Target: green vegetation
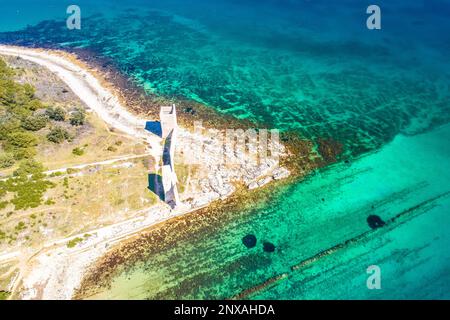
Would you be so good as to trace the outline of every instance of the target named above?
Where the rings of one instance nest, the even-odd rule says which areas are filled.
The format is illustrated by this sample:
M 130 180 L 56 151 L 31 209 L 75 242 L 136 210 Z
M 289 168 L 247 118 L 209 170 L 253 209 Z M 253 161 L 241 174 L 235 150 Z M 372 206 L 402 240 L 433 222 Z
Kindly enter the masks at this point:
M 26 117 L 22 122 L 22 128 L 23 128 L 30 131 L 38 131 L 46 127 L 48 120 L 47 116 L 43 114 L 39 114 L 41 115 L 35 115 Z
M 83 240 L 87 239 L 93 235 L 87 233 L 83 235 L 83 238 L 77 237 L 71 240 L 67 243 L 67 247 L 69 248 L 73 248 L 74 247 L 78 244 L 82 242 Z
M 60 107 L 52 108 L 54 107 L 48 107 L 46 110 L 46 114 L 51 120 L 58 121 L 64 121 L 66 116 L 66 112 Z
M 0 168 L 6 168 L 12 166 L 15 160 L 28 159 L 33 157 L 36 153 L 35 148 L 38 143 L 38 139 L 33 132 L 42 129 L 46 124 L 46 120 L 40 116 L 35 116 L 35 111 L 44 107 L 40 101 L 35 98 L 35 90 L 30 84 L 21 84 L 14 81 L 14 70 L 8 67 L 4 61 L 0 59 L 0 142 L 3 148 L 3 151 L 9 153 L 0 157 Z
M 84 124 L 86 119 L 86 117 L 84 109 L 80 108 L 76 108 L 76 109 L 71 115 L 70 120 L 70 124 L 74 126 L 80 126 Z
M 49 177 L 58 177 L 63 175 L 64 173 L 60 171 L 56 171 L 58 172 L 54 172 L 49 175 Z
M 0 169 L 8 168 L 14 165 L 15 161 L 14 156 L 12 153 L 1 153 L 0 156 Z
M 8 202 L 6 201 L 0 201 L 0 210 L 5 209 L 8 204 Z
M 43 196 L 48 189 L 54 187 L 55 185 L 49 181 L 45 180 L 44 168 L 41 164 L 33 160 L 25 160 L 20 165 L 18 169 L 14 172 L 13 176 L 5 181 L 0 181 L 0 199 L 5 196 L 9 192 L 14 194 L 14 195 L 10 202 L 15 208 L 15 210 L 35 208 L 42 204 L 43 200 Z
M 59 126 L 55 126 L 57 127 L 53 127 L 50 132 L 47 136 L 47 139 L 51 142 L 59 144 L 65 141 L 65 140 L 70 141 L 73 139 L 73 138 L 67 130 Z
M 43 175 L 44 168 L 42 164 L 34 160 L 26 160 L 21 163 L 18 169 L 14 171 L 13 175 L 17 177 L 22 177 L 22 176 L 26 177 L 32 175 L 37 179 L 41 178 L 45 175 Z
M 15 229 L 18 233 L 19 232 L 25 229 L 26 227 L 26 226 L 25 222 L 21 221 L 16 225 Z
M 45 201 L 44 204 L 45 205 L 54 205 L 55 203 L 56 202 L 51 199 L 49 199 Z
M 0 291 L 0 300 L 7 300 L 9 297 L 11 293 L 7 291 Z
M 85 239 L 78 237 L 77 237 L 73 239 L 68 242 L 67 245 L 68 248 L 72 248 L 76 246 L 76 245 L 80 243 Z
M 14 150 L 16 147 L 16 149 L 33 147 L 37 145 L 37 140 L 36 136 L 32 133 L 24 131 L 16 131 L 18 132 L 13 132 L 7 135 L 7 142 L 5 145 L 5 149 L 10 149 Z
M 71 174 L 77 173 L 79 170 L 80 169 L 72 168 L 67 168 L 66 171 L 66 173 L 70 175 Z
M 72 154 L 73 154 L 77 156 L 82 156 L 84 154 L 84 150 L 82 148 L 78 147 L 77 147 L 72 150 Z

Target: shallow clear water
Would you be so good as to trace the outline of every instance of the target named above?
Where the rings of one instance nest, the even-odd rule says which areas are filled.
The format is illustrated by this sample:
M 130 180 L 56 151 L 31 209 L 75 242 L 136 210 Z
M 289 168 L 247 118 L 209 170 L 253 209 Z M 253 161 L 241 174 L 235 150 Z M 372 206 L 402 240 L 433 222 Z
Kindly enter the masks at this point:
M 343 143 L 348 156 L 363 156 L 349 163 L 338 164 L 301 182 L 275 191 L 277 198 L 240 217 L 214 234 L 198 235 L 160 254 L 118 278 L 112 288 L 103 296 L 148 298 L 159 297 L 218 298 L 231 296 L 262 283 L 273 276 L 287 272 L 288 277 L 254 294 L 254 298 L 448 298 L 450 293 L 448 247 L 450 240 L 444 228 L 449 222 L 449 154 L 448 144 L 450 133 L 447 124 L 450 118 L 449 90 L 450 78 L 450 1 L 377 1 L 382 9 L 382 31 L 368 31 L 365 26 L 367 1 L 183 1 L 179 0 L 130 2 L 126 5 L 119 1 L 92 1 L 80 3 L 83 14 L 82 31 L 69 31 L 64 27 L 65 3 L 49 1 L 38 10 L 26 6 L 34 1 L 21 1 L 6 6 L 12 12 L 19 6 L 22 18 L 0 23 L 0 42 L 20 44 L 88 48 L 100 56 L 111 58 L 116 67 L 150 92 L 166 96 L 194 99 L 222 112 L 285 130 L 292 129 L 309 138 L 331 137 Z M 406 210 L 406 214 L 382 230 L 370 234 L 300 270 L 290 271 L 292 266 L 320 252 L 368 231 L 366 219 L 369 214 L 379 215 L 386 221 Z M 383 291 L 370 291 L 365 287 L 366 267 L 377 263 L 382 269 Z M 242 245 L 241 238 L 248 233 L 256 234 L 259 246 L 249 250 Z M 276 245 L 275 253 L 262 253 L 261 244 L 265 239 Z M 32 26 L 13 33 L 27 24 Z
M 450 236 L 447 229 L 450 205 L 450 171 L 440 164 L 449 160 L 450 125 L 429 133 L 410 137 L 400 136 L 377 152 L 361 158 L 350 164 L 340 164 L 283 191 L 265 206 L 215 232 L 202 236 L 194 235 L 192 240 L 180 242 L 117 278 L 108 291 L 94 297 L 111 298 L 176 297 L 197 298 L 223 298 L 233 296 L 248 288 L 252 288 L 279 274 L 288 273 L 289 277 L 249 296 L 253 298 L 287 298 L 330 299 L 361 298 L 449 298 L 449 263 L 450 253 L 446 248 L 450 243 Z M 369 214 L 378 214 L 385 222 L 401 213 L 402 217 L 376 232 L 370 232 L 358 240 L 339 249 L 296 271 L 290 271 L 292 267 L 324 250 L 370 231 L 366 221 Z M 368 290 L 366 286 L 366 268 L 374 264 L 380 266 L 382 274 L 382 290 Z M 240 241 L 245 234 L 254 234 L 258 241 L 256 247 L 248 250 Z M 261 245 L 265 240 L 276 244 L 276 253 L 264 252 Z

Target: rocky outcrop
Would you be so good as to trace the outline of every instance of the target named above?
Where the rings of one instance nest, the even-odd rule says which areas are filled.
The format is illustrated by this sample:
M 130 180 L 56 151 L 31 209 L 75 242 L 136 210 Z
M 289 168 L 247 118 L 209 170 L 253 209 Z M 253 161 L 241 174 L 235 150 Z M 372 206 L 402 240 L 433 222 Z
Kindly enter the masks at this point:
M 278 160 L 270 157 L 259 159 L 257 149 L 253 146 L 248 145 L 245 151 L 233 149 L 226 145 L 218 138 L 194 134 L 185 130 L 178 130 L 177 159 L 181 158 L 185 164 L 198 164 L 201 169 L 199 176 L 190 181 L 192 189 L 198 189 L 188 193 L 189 197 L 196 200 L 184 201 L 184 203 L 189 204 L 193 207 L 202 206 L 214 200 L 226 198 L 236 190 L 235 184 L 240 182 L 245 184 L 250 189 L 254 189 L 266 185 L 275 180 L 284 179 L 290 175 L 289 170 L 280 166 Z M 280 155 L 285 156 L 285 149 L 280 143 L 277 147 L 280 151 Z M 238 159 L 232 163 L 227 163 L 227 159 Z

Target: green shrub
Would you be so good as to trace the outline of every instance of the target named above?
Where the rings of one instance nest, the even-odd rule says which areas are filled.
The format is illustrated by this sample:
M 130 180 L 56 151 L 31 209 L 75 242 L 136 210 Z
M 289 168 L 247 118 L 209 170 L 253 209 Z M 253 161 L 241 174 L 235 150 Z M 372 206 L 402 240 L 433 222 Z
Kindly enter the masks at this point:
M 40 101 L 36 99 L 33 99 L 29 101 L 27 105 L 27 109 L 32 111 L 36 111 L 36 110 L 44 108 L 44 106 Z
M 51 177 L 58 177 L 63 175 L 63 172 L 59 171 L 57 171 L 52 173 L 48 176 Z
M 33 179 L 38 179 L 43 177 L 44 168 L 42 164 L 34 160 L 26 160 L 22 162 L 21 162 L 18 169 L 14 171 L 13 176 L 18 177 L 26 177 L 31 176 L 35 178 Z
M 35 88 L 31 85 L 27 83 L 23 85 L 24 95 L 30 99 L 33 99 L 34 97 L 35 92 Z
M 22 128 L 23 128 L 30 131 L 38 131 L 42 129 L 47 125 L 48 121 L 48 120 L 47 116 L 43 115 L 38 115 L 36 116 L 29 116 L 22 121 Z
M 0 291 L 0 300 L 7 300 L 9 297 L 11 293 L 7 291 L 2 291 L 4 290 Z
M 66 188 L 70 187 L 69 186 L 69 181 L 68 177 L 64 177 L 63 182 L 63 186 Z
M 47 136 L 47 139 L 51 142 L 59 144 L 66 140 L 69 141 L 73 140 L 72 139 L 72 137 L 69 132 L 65 129 L 61 127 L 57 126 L 57 127 L 52 128 L 50 132 Z
M 45 201 L 44 204 L 47 205 L 54 205 L 55 203 L 56 202 L 51 199 L 49 199 Z
M 21 221 L 15 226 L 15 230 L 19 232 L 25 229 L 26 227 L 26 226 L 25 222 Z
M 9 202 L 7 201 L 0 201 L 0 210 L 2 210 L 7 207 L 7 206 Z
M 16 131 L 20 130 L 21 125 L 21 121 L 19 119 L 15 118 L 10 114 L 9 114 L 0 118 L 0 140 L 6 140 L 9 134 Z
M 70 124 L 74 126 L 80 126 L 84 124 L 85 123 L 85 119 L 86 117 L 84 109 L 80 108 L 77 108 L 71 115 L 70 120 Z
M 1 153 L 0 156 L 0 168 L 7 168 L 12 166 L 13 164 L 14 166 L 15 160 L 13 154 L 9 153 Z
M 83 238 L 77 237 L 73 239 L 68 242 L 67 245 L 68 248 L 72 248 L 75 247 L 75 246 L 83 241 Z
M 36 154 L 36 151 L 34 147 L 31 147 L 27 148 L 23 148 L 15 149 L 12 151 L 16 160 L 29 159 L 33 158 Z
M 66 112 L 60 107 L 52 108 L 54 107 L 48 107 L 46 110 L 46 115 L 51 119 L 55 121 L 64 121 L 65 119 Z
M 43 195 L 46 193 L 47 189 L 54 187 L 56 185 L 48 181 L 43 179 L 44 175 L 36 175 L 34 174 L 30 177 L 20 176 L 16 178 L 11 178 L 7 180 L 7 187 L 9 192 L 13 192 L 15 197 L 9 202 L 15 206 L 15 210 L 24 210 L 30 208 L 35 208 L 42 205 L 43 199 Z
M 7 145 L 10 146 L 17 148 L 26 148 L 36 146 L 38 142 L 36 137 L 31 133 L 24 131 L 17 131 L 11 133 L 7 135 Z
M 36 153 L 35 147 L 38 143 L 38 139 L 33 133 L 25 131 L 21 131 L 24 129 L 19 129 L 18 131 L 14 131 L 8 134 L 6 140 L 4 144 L 5 151 L 9 152 L 13 154 L 16 160 L 26 159 L 34 157 Z
M 12 77 L 14 74 L 14 70 L 8 66 L 4 60 L 0 59 L 0 80 L 1 78 L 5 78 Z
M 72 150 L 72 154 L 76 155 L 77 156 L 82 156 L 84 154 L 84 150 L 81 148 L 77 147 Z

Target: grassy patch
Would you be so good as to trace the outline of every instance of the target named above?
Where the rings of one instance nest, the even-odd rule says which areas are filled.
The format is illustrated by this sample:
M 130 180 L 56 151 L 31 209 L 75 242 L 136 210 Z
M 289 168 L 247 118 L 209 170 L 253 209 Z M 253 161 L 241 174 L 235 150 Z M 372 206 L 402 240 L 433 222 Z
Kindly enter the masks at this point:
M 76 245 L 80 243 L 85 239 L 78 237 L 77 237 L 73 239 L 68 242 L 67 245 L 68 248 L 72 248 L 76 246 Z
M 14 176 L 4 181 L 0 181 L 0 198 L 4 196 L 8 193 L 13 193 L 14 195 L 10 202 L 14 206 L 16 210 L 32 208 L 36 208 L 43 203 L 43 196 L 48 189 L 56 186 L 53 183 L 44 179 L 43 169 L 42 165 L 29 159 L 28 161 L 22 162 L 18 169 L 14 172 Z M 2 205 L 6 207 L 7 203 Z
M 82 148 L 78 147 L 77 147 L 72 150 L 72 154 L 77 155 L 75 156 L 80 156 L 84 155 L 84 150 Z
M 9 297 L 11 293 L 7 291 L 0 291 L 0 300 L 7 300 Z

